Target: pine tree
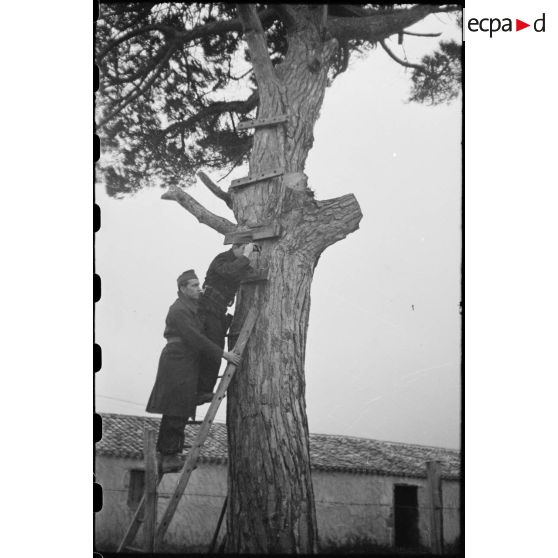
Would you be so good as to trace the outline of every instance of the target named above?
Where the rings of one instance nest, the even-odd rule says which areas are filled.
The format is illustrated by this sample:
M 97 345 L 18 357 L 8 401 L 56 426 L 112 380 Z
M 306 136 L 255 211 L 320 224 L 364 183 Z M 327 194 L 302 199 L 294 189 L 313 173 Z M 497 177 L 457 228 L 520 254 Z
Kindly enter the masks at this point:
M 399 59 L 384 41 L 393 34 L 402 40 L 408 28 L 434 12 L 458 13 L 459 5 L 416 5 L 412 6 L 194 3 L 182 4 L 145 2 L 104 4 L 96 27 L 100 88 L 97 97 L 97 126 L 103 153 L 99 177 L 111 196 L 123 197 L 151 184 L 169 188 L 161 197 L 178 202 L 203 223 L 222 235 L 265 224 L 280 228 L 280 236 L 261 241 L 261 251 L 254 256 L 256 266 L 269 268 L 267 283 L 244 284 L 238 298 L 235 321 L 236 328 L 251 305 L 259 307 L 259 317 L 240 368 L 228 392 L 229 485 L 228 550 L 234 552 L 267 553 L 311 553 L 317 550 L 317 529 L 310 467 L 308 427 L 305 406 L 304 361 L 313 273 L 323 250 L 358 229 L 362 214 L 354 194 L 319 201 L 309 187 L 304 170 L 327 85 L 347 69 L 351 57 L 382 47 L 396 62 L 412 69 L 411 101 L 431 103 L 449 102 L 460 93 L 461 57 L 459 44 L 444 42 L 438 51 L 415 64 Z M 251 175 L 277 170 L 282 174 L 225 192 L 203 172 L 198 174 L 206 186 L 234 211 L 235 223 L 204 209 L 185 189 L 201 169 L 231 169 L 248 160 Z M 253 129 L 238 129 L 241 120 L 275 117 L 286 114 L 287 122 Z M 242 75 L 236 71 L 244 65 L 249 67 Z

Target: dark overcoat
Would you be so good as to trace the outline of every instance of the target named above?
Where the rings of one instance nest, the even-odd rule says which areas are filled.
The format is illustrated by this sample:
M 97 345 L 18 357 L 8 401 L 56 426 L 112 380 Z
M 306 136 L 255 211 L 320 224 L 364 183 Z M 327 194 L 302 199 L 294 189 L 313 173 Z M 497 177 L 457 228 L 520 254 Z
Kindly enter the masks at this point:
M 232 305 L 242 280 L 253 271 L 249 259 L 245 256 L 235 257 L 232 247 L 231 249 L 216 256 L 209 266 L 205 279 L 204 284 L 205 291 L 202 296 L 201 305 L 204 311 L 210 311 L 216 313 L 217 315 L 226 314 L 227 307 Z
M 221 348 L 202 334 L 202 323 L 197 314 L 197 302 L 179 293 L 179 298 L 169 307 L 164 335 L 167 339 L 179 337 L 182 341 L 169 343 L 162 349 L 155 383 L 145 411 L 180 417 L 189 417 L 194 416 L 196 407 L 196 395 L 201 356 L 204 355 L 219 360 L 224 352 Z
M 223 348 L 225 343 L 225 339 L 230 322 L 227 316 L 227 308 L 232 305 L 241 282 L 252 270 L 249 259 L 244 256 L 236 257 L 231 249 L 216 256 L 209 266 L 204 283 L 205 290 L 200 301 L 200 314 L 203 324 L 203 333 L 212 341 Z M 210 355 L 203 354 L 201 358 L 201 365 L 198 386 L 199 392 L 211 392 L 216 382 L 220 366 L 220 361 Z

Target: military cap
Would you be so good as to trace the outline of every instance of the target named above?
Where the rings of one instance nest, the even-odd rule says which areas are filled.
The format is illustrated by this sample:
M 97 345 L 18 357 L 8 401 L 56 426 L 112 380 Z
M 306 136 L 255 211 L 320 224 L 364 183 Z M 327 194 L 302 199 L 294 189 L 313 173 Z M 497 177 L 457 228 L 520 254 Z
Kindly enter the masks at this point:
M 179 288 L 184 285 L 187 285 L 188 281 L 192 280 L 193 279 L 198 279 L 193 268 L 182 273 L 177 279 L 177 283 Z

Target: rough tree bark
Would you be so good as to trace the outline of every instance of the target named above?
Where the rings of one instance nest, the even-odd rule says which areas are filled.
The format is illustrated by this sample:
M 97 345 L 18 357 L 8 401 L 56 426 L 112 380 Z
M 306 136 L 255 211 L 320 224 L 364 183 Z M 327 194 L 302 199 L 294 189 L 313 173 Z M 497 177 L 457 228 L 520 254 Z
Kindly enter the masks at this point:
M 228 391 L 227 418 L 229 441 L 229 510 L 227 522 L 227 550 L 233 552 L 264 553 L 311 553 L 317 550 L 317 532 L 310 464 L 308 427 L 305 406 L 304 360 L 310 305 L 310 291 L 314 268 L 323 249 L 357 229 L 362 216 L 358 203 L 352 195 L 321 202 L 314 199 L 303 173 L 307 156 L 313 142 L 313 129 L 323 101 L 330 59 L 337 46 L 335 39 L 323 42 L 321 10 L 297 8 L 296 22 L 291 20 L 288 31 L 289 50 L 285 62 L 273 70 L 259 22 L 252 7 L 243 4 L 239 9 L 258 85 L 260 100 L 258 118 L 288 113 L 288 124 L 256 129 L 250 160 L 250 174 L 280 167 L 286 172 L 283 176 L 242 188 L 233 194 L 233 208 L 238 224 L 252 226 L 278 220 L 284 232 L 281 238 L 262 242 L 256 265 L 270 266 L 268 283 L 242 286 L 233 328 L 238 327 L 249 306 L 256 304 L 260 312 L 241 367 Z

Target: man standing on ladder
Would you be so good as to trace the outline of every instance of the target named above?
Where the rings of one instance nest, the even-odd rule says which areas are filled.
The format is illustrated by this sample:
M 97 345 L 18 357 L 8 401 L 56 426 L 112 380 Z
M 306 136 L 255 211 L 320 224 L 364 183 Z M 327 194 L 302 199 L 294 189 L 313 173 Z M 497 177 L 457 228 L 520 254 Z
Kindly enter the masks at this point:
M 232 320 L 232 316 L 226 312 L 233 303 L 241 281 L 254 272 L 250 264 L 249 256 L 256 246 L 251 242 L 243 244 L 239 243 L 233 244 L 231 249 L 216 256 L 209 266 L 204 283 L 204 291 L 200 303 L 200 316 L 204 325 L 204 334 L 219 347 L 224 348 L 226 335 Z M 201 358 L 200 371 L 198 382 L 198 405 L 211 401 L 220 366 L 220 359 L 206 352 Z
M 189 417 L 194 417 L 196 405 L 200 404 L 197 389 L 201 358 L 208 357 L 219 363 L 221 358 L 236 365 L 240 364 L 240 358 L 237 354 L 224 351 L 222 347 L 209 339 L 202 333 L 203 325 L 198 314 L 198 301 L 201 293 L 200 284 L 194 270 L 188 270 L 181 274 L 177 280 L 178 286 L 178 299 L 169 307 L 164 334 L 168 344 L 163 348 L 159 363 L 156 380 L 146 408 L 146 412 L 162 414 L 157 443 L 162 473 L 180 470 L 182 466 L 181 456 L 184 445 L 184 429 Z

